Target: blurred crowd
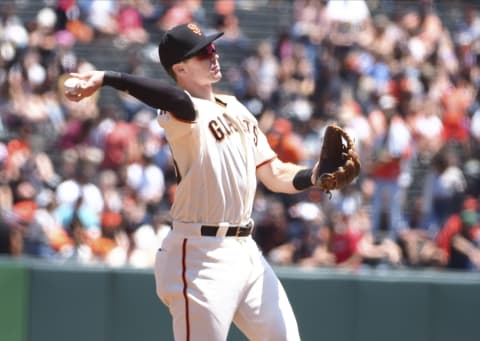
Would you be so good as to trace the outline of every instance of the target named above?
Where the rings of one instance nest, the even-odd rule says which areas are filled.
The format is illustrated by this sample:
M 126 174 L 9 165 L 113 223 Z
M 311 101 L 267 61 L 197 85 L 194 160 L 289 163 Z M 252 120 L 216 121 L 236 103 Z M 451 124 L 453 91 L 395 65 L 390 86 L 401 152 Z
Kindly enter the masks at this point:
M 254 236 L 268 260 L 275 265 L 293 265 L 301 267 L 376 268 L 427 268 L 475 271 L 480 269 L 480 95 L 480 8 L 467 1 L 450 5 L 460 13 L 453 23 L 447 22 L 433 0 L 412 2 L 386 1 L 388 10 L 379 10 L 369 1 L 296 0 L 292 1 L 210 1 L 212 13 L 205 10 L 207 1 L 95 0 L 49 0 L 31 21 L 23 19 L 13 2 L 1 2 L 0 16 L 0 254 L 115 266 L 152 267 L 156 248 L 169 230 L 169 208 L 175 194 L 176 180 L 170 152 L 153 110 L 123 93 L 114 104 L 102 101 L 101 93 L 75 104 L 63 98 L 62 84 L 68 72 L 97 68 L 91 60 L 77 56 L 76 47 L 109 40 L 120 55 L 127 48 L 140 49 L 156 43 L 153 39 L 171 26 L 195 19 L 205 30 L 222 30 L 226 35 L 218 41 L 219 52 L 234 48 L 244 54 L 240 63 L 229 63 L 222 72 L 231 92 L 252 111 L 280 159 L 312 166 L 319 155 L 324 128 L 335 121 L 352 135 L 362 162 L 362 173 L 352 185 L 329 196 L 314 188 L 293 196 L 273 194 L 260 184 L 254 206 Z M 243 14 L 279 4 L 291 6 L 291 24 L 264 41 L 251 40 L 242 22 Z M 145 65 L 137 61 L 129 72 L 145 74 Z

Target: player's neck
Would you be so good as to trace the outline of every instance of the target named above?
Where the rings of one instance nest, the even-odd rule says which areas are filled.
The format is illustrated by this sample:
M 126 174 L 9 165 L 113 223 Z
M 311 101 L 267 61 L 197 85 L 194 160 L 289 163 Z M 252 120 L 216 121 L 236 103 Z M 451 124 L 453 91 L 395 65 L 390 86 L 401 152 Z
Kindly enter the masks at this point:
M 202 85 L 191 82 L 192 83 L 184 84 L 179 84 L 179 86 L 186 90 L 190 95 L 194 97 L 211 101 L 215 101 L 215 99 L 212 86 L 211 84 L 206 85 Z

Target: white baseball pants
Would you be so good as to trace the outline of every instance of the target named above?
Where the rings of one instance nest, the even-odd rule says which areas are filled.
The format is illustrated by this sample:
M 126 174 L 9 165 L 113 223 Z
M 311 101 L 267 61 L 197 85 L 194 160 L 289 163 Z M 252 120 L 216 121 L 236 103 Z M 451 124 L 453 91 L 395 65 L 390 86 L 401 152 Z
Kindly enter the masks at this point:
M 155 273 L 157 295 L 168 308 L 172 316 L 175 341 L 225 341 L 232 321 L 252 341 L 296 341 L 300 340 L 296 319 L 283 287 L 270 266 L 264 258 L 254 240 L 250 237 L 204 237 L 175 230 L 170 232 L 156 256 Z

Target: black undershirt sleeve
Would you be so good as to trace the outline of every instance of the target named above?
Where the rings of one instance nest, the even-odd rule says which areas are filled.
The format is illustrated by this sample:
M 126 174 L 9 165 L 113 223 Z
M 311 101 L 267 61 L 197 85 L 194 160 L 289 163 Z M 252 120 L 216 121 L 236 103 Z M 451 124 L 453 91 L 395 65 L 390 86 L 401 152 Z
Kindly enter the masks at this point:
M 196 113 L 191 98 L 181 89 L 164 81 L 112 71 L 105 71 L 103 85 L 112 87 L 118 90 L 127 92 L 144 103 L 154 108 L 164 110 L 169 112 L 176 117 L 183 120 L 194 121 L 196 117 Z
M 298 171 L 294 177 L 293 180 L 293 186 L 298 190 L 304 190 L 313 186 L 311 179 L 313 171 L 312 169 L 303 169 L 299 171 Z

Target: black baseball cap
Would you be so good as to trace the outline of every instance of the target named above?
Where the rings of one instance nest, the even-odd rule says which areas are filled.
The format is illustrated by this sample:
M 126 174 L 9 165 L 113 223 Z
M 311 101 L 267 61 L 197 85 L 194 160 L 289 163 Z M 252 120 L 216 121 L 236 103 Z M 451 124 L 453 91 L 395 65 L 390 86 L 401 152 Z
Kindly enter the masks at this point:
M 166 69 L 179 62 L 193 56 L 204 48 L 223 35 L 223 32 L 219 32 L 206 36 L 196 23 L 187 23 L 176 26 L 165 33 L 162 37 L 159 44 L 158 49 L 160 60 L 162 65 Z

